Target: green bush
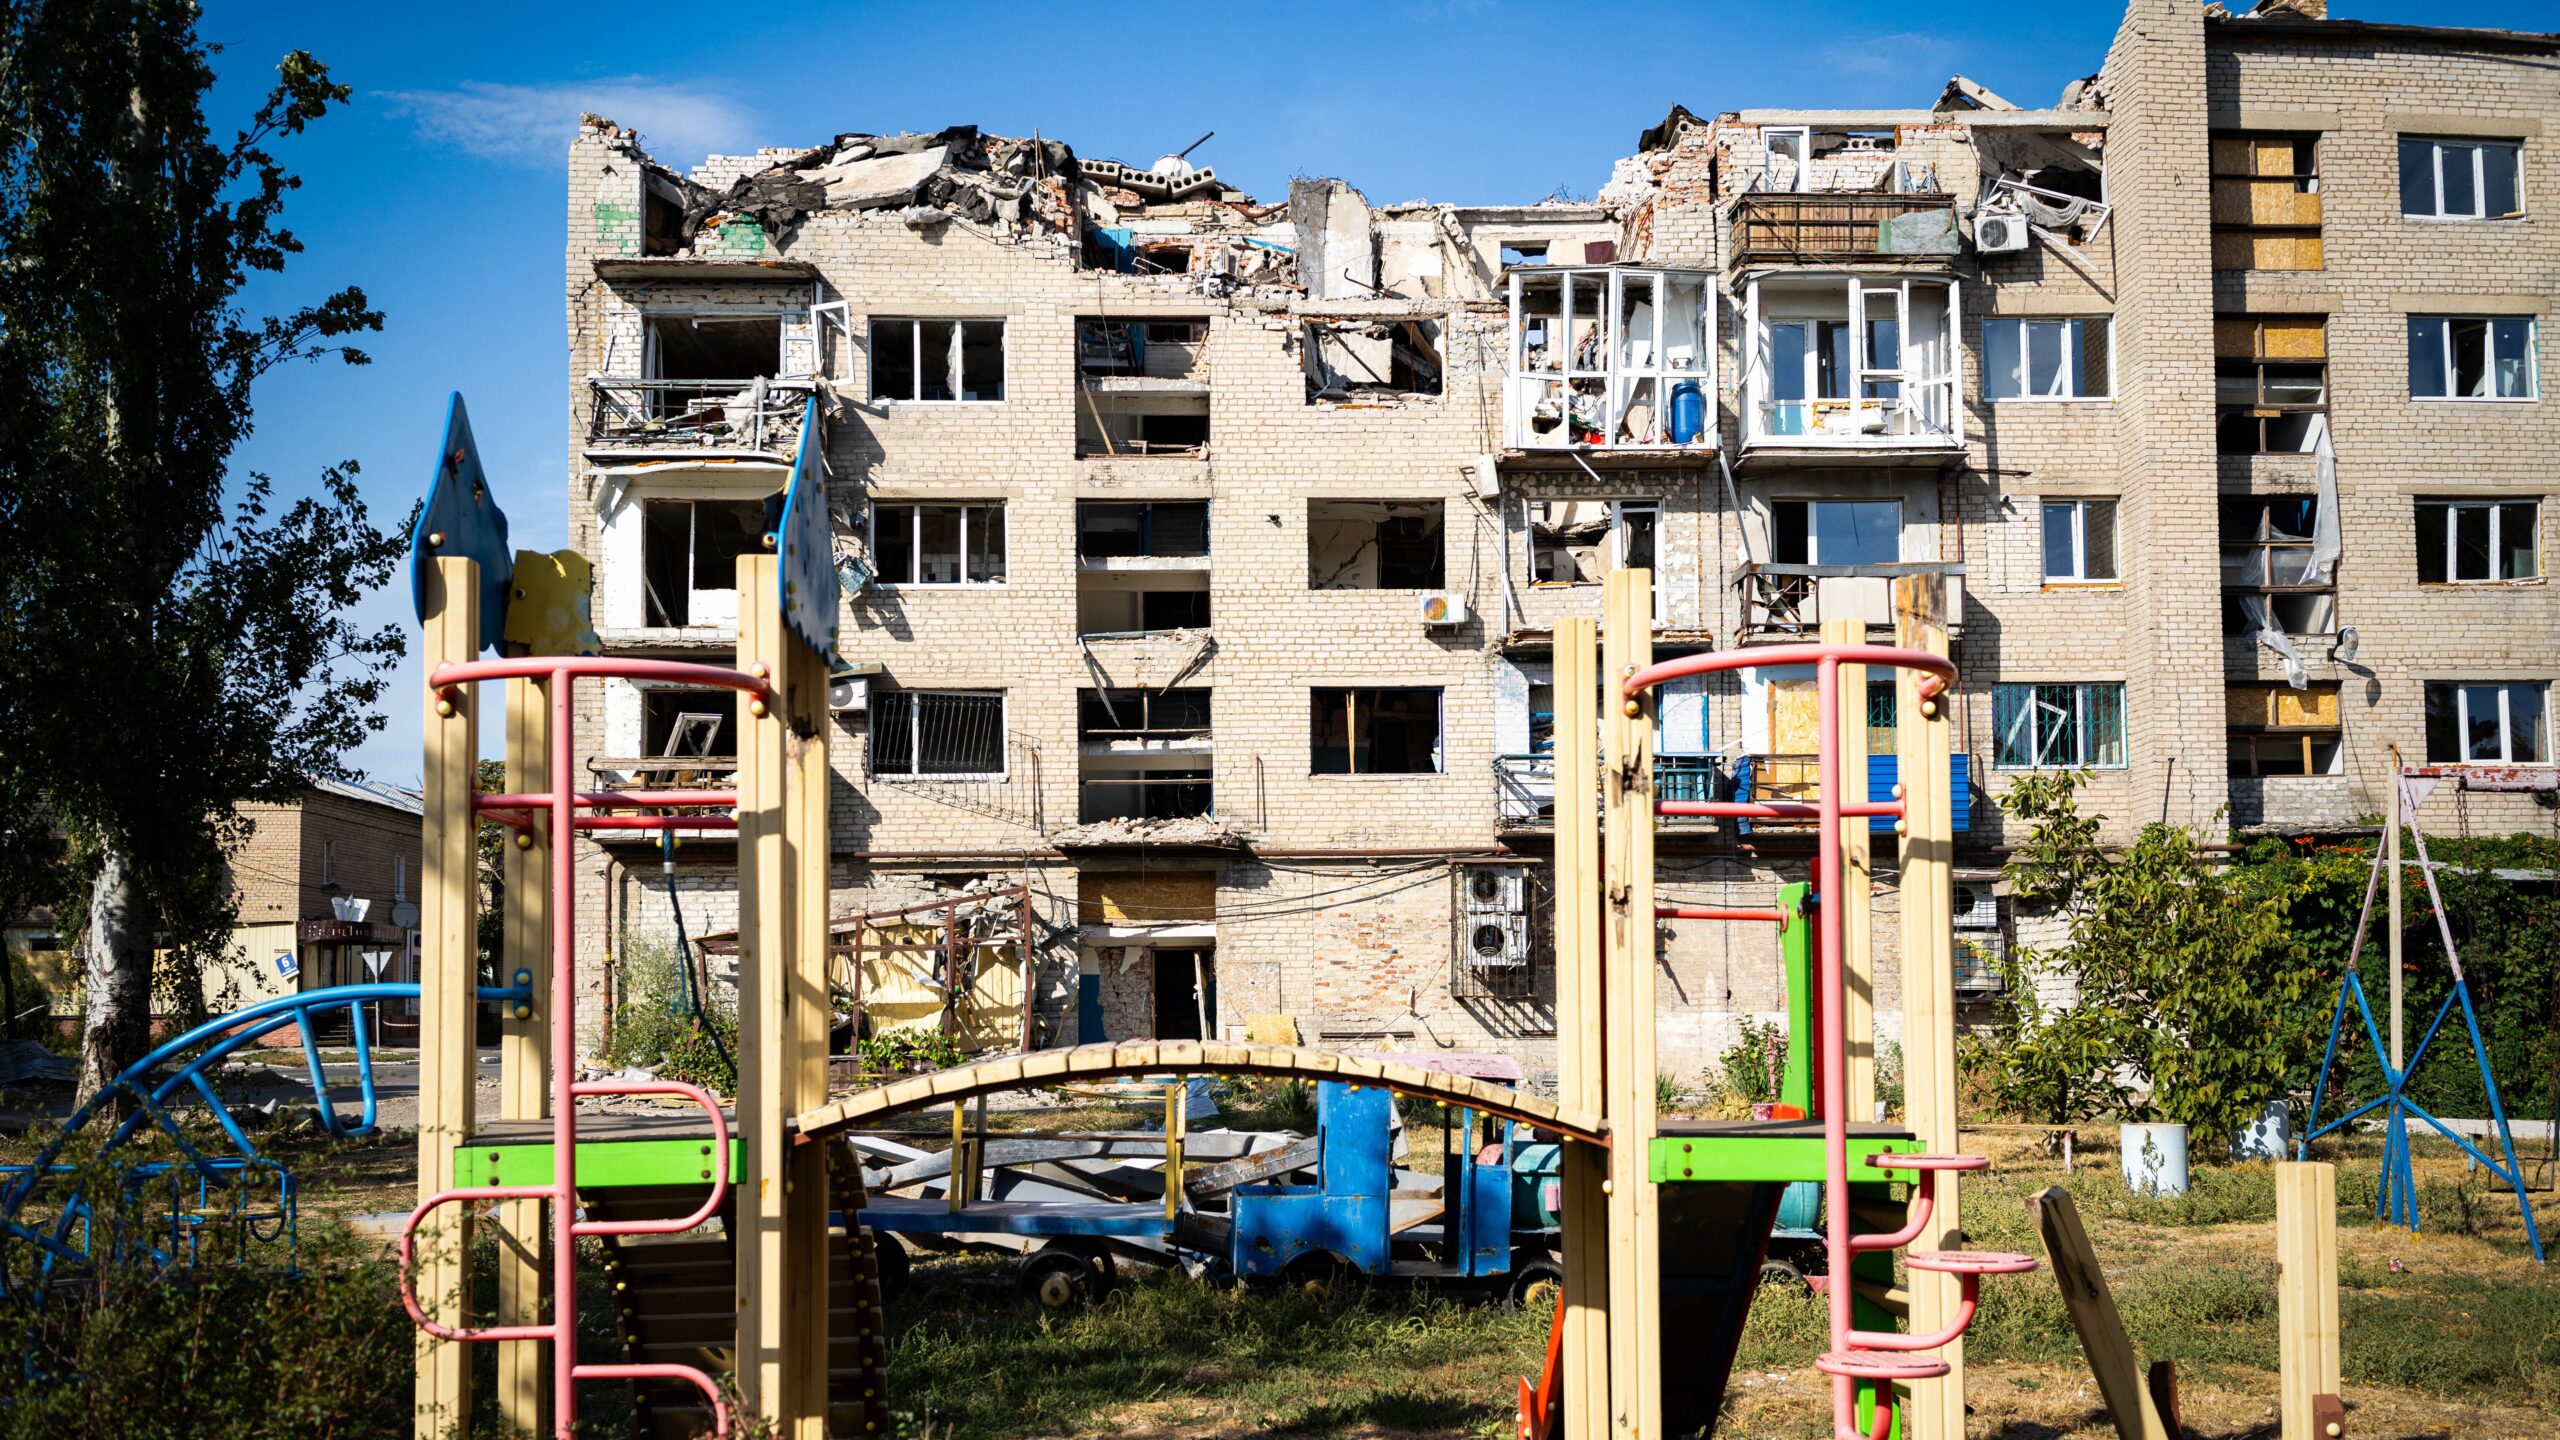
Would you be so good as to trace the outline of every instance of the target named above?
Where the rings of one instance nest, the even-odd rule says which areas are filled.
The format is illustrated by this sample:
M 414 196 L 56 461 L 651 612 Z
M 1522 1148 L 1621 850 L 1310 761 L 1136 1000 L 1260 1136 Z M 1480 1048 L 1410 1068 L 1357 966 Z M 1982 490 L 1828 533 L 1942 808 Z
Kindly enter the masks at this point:
M 1720 1054 L 1716 1076 L 1725 1094 L 1743 1105 L 1777 1102 L 1787 1058 L 1788 1036 L 1783 1023 L 1746 1016 L 1739 1021 L 1740 1040 Z
M 695 1084 L 724 1096 L 735 1093 L 737 1026 L 733 996 L 717 991 L 701 996 L 672 948 L 659 940 L 626 938 L 615 960 L 617 1004 L 603 1058 L 609 1065 L 647 1067 L 664 1078 Z
M 955 1038 L 938 1030 L 904 1029 L 864 1038 L 855 1047 L 863 1070 L 877 1074 L 921 1074 L 957 1065 L 964 1059 Z

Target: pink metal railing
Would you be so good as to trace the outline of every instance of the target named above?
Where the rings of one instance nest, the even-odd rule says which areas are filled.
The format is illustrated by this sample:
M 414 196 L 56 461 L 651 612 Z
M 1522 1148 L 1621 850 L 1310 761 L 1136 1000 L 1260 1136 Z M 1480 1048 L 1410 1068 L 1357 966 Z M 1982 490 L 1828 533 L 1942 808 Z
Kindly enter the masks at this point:
M 1951 1369 L 1944 1360 L 1913 1354 L 1949 1344 L 1962 1335 L 1976 1312 L 1980 1276 L 2033 1270 L 2032 1258 L 1996 1252 L 1911 1252 L 1904 1257 L 1908 1269 L 1958 1275 L 1961 1293 L 1954 1323 L 1936 1333 L 1911 1335 L 1854 1329 L 1851 1267 L 1857 1253 L 1898 1249 L 1919 1237 L 1934 1214 L 1936 1173 L 1984 1168 L 1982 1156 L 1870 1155 L 1870 1166 L 1918 1172 L 1908 1224 L 1891 1234 L 1859 1236 L 1850 1232 L 1845 994 L 1841 829 L 1843 819 L 1908 816 L 1904 799 L 1851 802 L 1843 800 L 1843 757 L 1836 742 L 1840 697 L 1839 668 L 1843 663 L 1918 670 L 1924 705 L 1946 692 L 1956 677 L 1951 660 L 1922 651 L 1865 644 L 1804 643 L 1693 655 L 1658 663 L 1627 676 L 1620 689 L 1628 701 L 1669 680 L 1724 670 L 1811 664 L 1817 671 L 1818 801 L 1747 802 L 1657 801 L 1661 815 L 1817 820 L 1815 891 L 1819 895 L 1814 1030 L 1817 1112 L 1823 1122 L 1830 1348 L 1814 1364 L 1832 1378 L 1835 1440 L 1884 1440 L 1894 1426 L 1894 1381 L 1942 1377 Z M 1775 912 L 1707 907 L 1657 907 L 1657 914 L 1673 918 L 1765 920 Z M 1873 1386 L 1873 1414 L 1867 1428 L 1854 1424 L 1859 1383 Z
M 580 1363 L 577 1358 L 576 1241 L 582 1237 L 681 1233 L 716 1215 L 730 1187 L 728 1122 L 716 1098 L 700 1087 L 676 1082 L 582 1083 L 575 1081 L 574 866 L 570 836 L 582 829 L 676 830 L 735 827 L 735 816 L 581 814 L 585 811 L 736 806 L 735 791 L 578 791 L 570 788 L 574 751 L 573 682 L 585 678 L 647 679 L 734 690 L 750 697 L 750 713 L 763 715 L 775 697 L 760 674 L 684 662 L 596 657 L 525 657 L 442 665 L 428 681 L 443 703 L 457 703 L 464 685 L 514 678 L 547 680 L 551 707 L 550 766 L 557 789 L 477 796 L 474 811 L 530 831 L 546 819 L 552 843 L 551 1094 L 553 1173 L 549 1184 L 452 1188 L 426 1199 L 407 1216 L 399 1243 L 401 1300 L 415 1324 L 437 1339 L 456 1342 L 541 1341 L 552 1346 L 553 1426 L 557 1440 L 571 1440 L 576 1428 L 576 1384 L 583 1379 L 679 1379 L 703 1390 L 720 1437 L 729 1434 L 729 1415 L 716 1379 L 698 1368 L 671 1364 Z M 682 1218 L 610 1222 L 577 1219 L 577 1101 L 594 1096 L 681 1095 L 702 1108 L 710 1119 L 715 1157 L 708 1196 L 696 1211 Z M 474 1328 L 454 1328 L 429 1319 L 418 1302 L 413 1274 L 416 1229 L 429 1214 L 446 1205 L 535 1199 L 546 1203 L 551 1234 L 550 1321 Z

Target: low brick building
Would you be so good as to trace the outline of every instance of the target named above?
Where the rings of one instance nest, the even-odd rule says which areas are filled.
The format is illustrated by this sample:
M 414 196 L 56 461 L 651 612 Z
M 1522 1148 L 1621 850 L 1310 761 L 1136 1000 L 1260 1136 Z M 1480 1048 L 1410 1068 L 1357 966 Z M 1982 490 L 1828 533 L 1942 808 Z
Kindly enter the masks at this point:
M 1348 182 L 1307 178 L 1263 202 L 1176 157 L 1139 168 L 965 128 L 720 157 L 680 176 L 593 116 L 569 153 L 570 535 L 595 568 L 597 633 L 615 653 L 725 659 L 735 636 L 734 557 L 755 544 L 815 396 L 845 590 L 832 869 L 842 916 L 1028 884 L 1031 933 L 983 962 L 1021 967 L 1037 1044 L 1207 1030 L 1366 1048 L 1507 1050 L 1540 1076 L 1553 1062 L 1547 883 L 1554 744 L 1548 637 L 1622 565 L 1654 571 L 1657 652 L 1780 642 L 1845 617 L 1885 630 L 1891 580 L 1932 576 L 1957 622 L 1961 927 L 1979 947 L 2003 944 L 1998 795 L 2017 773 L 2075 767 L 2117 836 L 2147 822 L 2319 832 L 2371 823 L 2394 747 L 2405 761 L 2547 765 L 2560 623 L 2540 550 L 2560 431 L 2537 375 L 2560 256 L 2554 166 L 2534 161 L 2560 97 L 2555 37 L 2331 20 L 2313 0 L 2282 0 L 2241 18 L 2179 0 L 2134 0 L 2109 54 L 2051 107 L 2023 108 L 1960 76 L 1924 109 L 1668 113 L 1588 203 L 1373 205 Z M 1770 666 L 1665 696 L 1657 784 L 1665 794 L 1802 793 L 1810 681 Z M 610 945 L 670 931 L 670 883 L 695 934 L 734 924 L 732 857 L 705 835 L 664 876 L 654 851 L 582 839 L 581 968 L 602 1003 Z M 1773 938 L 1731 926 L 1668 924 L 1659 979 L 1664 1067 L 1693 1073 L 1781 1000 Z M 585 701 L 586 777 L 606 784 L 717 779 L 730 752 L 727 697 L 612 683 Z M 1740 902 L 1804 872 L 1803 839 L 1780 828 L 1665 821 L 1659 848 L 1665 898 Z M 1879 843 L 1880 1025 L 1895 1032 L 1893 856 Z M 2547 825 L 2529 796 L 2478 794 L 2465 814 L 2479 828 Z M 1867 723 L 1886 758 L 1894 706 L 1880 686 Z

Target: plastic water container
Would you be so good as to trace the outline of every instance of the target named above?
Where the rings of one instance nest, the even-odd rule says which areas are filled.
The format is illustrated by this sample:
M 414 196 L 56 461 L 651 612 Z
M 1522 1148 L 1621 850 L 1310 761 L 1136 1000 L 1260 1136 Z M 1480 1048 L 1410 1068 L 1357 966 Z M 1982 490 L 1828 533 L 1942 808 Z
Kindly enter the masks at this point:
M 2165 1196 L 2186 1194 L 2189 1188 L 2189 1174 L 2186 1125 L 2177 1123 L 2120 1125 L 2120 1141 L 2124 1178 L 2134 1193 Z
M 1697 443 L 1705 431 L 1705 404 L 1702 390 L 1697 381 L 1683 380 L 1672 386 L 1669 416 L 1669 435 L 1674 444 L 1686 445 Z
M 2272 1100 L 2259 1120 L 2232 1138 L 2232 1159 L 2246 1161 L 2279 1161 L 2287 1158 L 2289 1135 L 2289 1105 L 2284 1099 Z

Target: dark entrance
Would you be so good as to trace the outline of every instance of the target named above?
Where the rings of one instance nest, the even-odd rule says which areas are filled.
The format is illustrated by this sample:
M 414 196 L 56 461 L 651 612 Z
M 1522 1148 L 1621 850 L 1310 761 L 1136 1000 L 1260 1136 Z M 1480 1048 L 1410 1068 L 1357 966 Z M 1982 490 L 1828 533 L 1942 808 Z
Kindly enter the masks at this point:
M 1214 1031 L 1216 1018 L 1214 963 L 1211 950 L 1203 949 L 1158 949 L 1153 952 L 1155 971 L 1155 1039 L 1207 1039 Z

